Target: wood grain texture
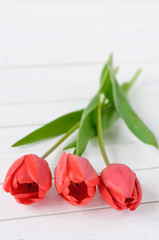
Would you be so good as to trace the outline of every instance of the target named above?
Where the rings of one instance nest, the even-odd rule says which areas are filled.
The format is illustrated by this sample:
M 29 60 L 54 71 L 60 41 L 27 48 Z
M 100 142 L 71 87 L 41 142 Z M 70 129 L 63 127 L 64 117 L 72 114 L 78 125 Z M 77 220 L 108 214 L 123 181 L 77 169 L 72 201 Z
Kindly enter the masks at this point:
M 16 104 L 29 103 L 35 103 L 39 102 L 44 103 L 50 101 L 55 101 L 72 100 L 82 100 L 86 99 L 89 100 L 94 94 L 99 86 L 99 81 L 102 68 L 104 64 L 107 59 L 109 54 L 105 54 L 104 60 L 101 64 L 70 66 L 57 67 L 31 68 L 32 67 L 26 68 L 4 69 L 0 69 L 0 105 Z M 120 61 L 116 61 L 116 54 L 114 55 L 115 61 L 115 66 L 120 66 L 118 74 L 118 79 L 120 83 L 130 80 L 138 68 L 142 68 L 142 73 L 130 92 L 130 96 L 158 95 L 158 89 L 159 83 L 158 79 L 159 71 L 158 67 L 159 61 L 154 61 L 143 62 L 145 61 L 128 62 L 124 63 Z
M 109 131 L 104 134 L 104 141 L 110 162 L 124 163 L 131 167 L 137 175 L 141 183 L 143 191 L 142 203 L 135 212 L 124 211 L 120 212 L 113 210 L 103 200 L 98 191 L 93 199 L 86 207 L 74 207 L 68 204 L 59 197 L 54 187 L 54 176 L 53 180 L 53 186 L 44 200 L 31 206 L 18 205 L 12 196 L 4 192 L 2 188 L 6 172 L 13 161 L 22 155 L 32 152 L 40 156 L 57 141 L 58 137 L 41 142 L 16 148 L 10 147 L 13 143 L 35 129 L 67 112 L 85 107 L 98 88 L 100 75 L 102 67 L 111 51 L 115 53 L 115 65 L 121 66 L 118 75 L 119 82 L 129 81 L 139 67 L 143 69 L 142 74 L 130 92 L 129 97 L 130 102 L 135 110 L 155 134 L 159 142 L 159 111 L 158 107 L 159 99 L 159 50 L 158 46 L 159 38 L 159 16 L 158 12 L 159 4 L 157 0 L 130 1 L 122 0 L 83 0 L 79 1 L 65 0 L 0 0 L 0 238 L 4 240 L 27 240 L 73 239 L 92 240 L 100 239 L 159 240 L 158 226 L 159 222 L 159 151 L 150 146 L 141 143 L 127 128 L 122 120 L 117 121 Z M 83 156 L 89 159 L 91 163 L 98 173 L 105 167 L 98 145 L 97 139 L 93 138 L 89 143 Z M 66 141 L 52 154 L 47 158 L 52 174 Z M 76 136 L 76 131 L 68 140 L 73 140 Z
M 46 3 L 43 1 L 39 3 L 29 4 L 18 4 L 18 2 L 14 4 L 2 4 L 0 8 L 0 62 L 0 66 L 16 66 L 56 64 L 91 62 L 105 61 L 105 56 L 112 52 L 116 54 L 117 59 L 129 61 L 132 60 L 146 60 L 155 59 L 159 60 L 159 51 L 157 47 L 159 39 L 159 34 L 156 30 L 159 25 L 159 18 L 158 11 L 159 3 L 143 2 L 118 2 L 110 4 L 71 4 L 72 3 L 56 4 Z
M 129 240 L 134 239 L 139 240 L 142 238 L 149 240 L 158 240 L 159 236 L 158 230 L 159 218 L 158 219 L 159 211 L 159 203 L 150 203 L 141 205 L 136 212 L 130 212 L 126 211 L 122 212 L 118 212 L 110 208 L 85 211 L 78 212 L 65 214 L 47 216 L 29 219 L 22 219 L 11 221 L 2 222 L 0 226 L 1 234 L 2 238 L 10 240 L 25 239 L 43 240 L 44 239 L 49 240 L 53 238 L 60 239 L 87 239 L 92 240 L 108 238 L 112 240 L 125 238 Z M 4 231 L 4 229 L 9 229 L 9 231 Z

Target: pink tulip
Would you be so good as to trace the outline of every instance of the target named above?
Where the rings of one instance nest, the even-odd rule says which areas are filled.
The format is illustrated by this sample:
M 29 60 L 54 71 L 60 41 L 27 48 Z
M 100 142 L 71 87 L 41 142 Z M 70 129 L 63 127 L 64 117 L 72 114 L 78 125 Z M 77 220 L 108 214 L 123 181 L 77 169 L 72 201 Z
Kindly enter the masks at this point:
M 55 176 L 55 186 L 60 196 L 66 200 L 66 201 L 72 205 L 80 205 L 82 206 L 87 204 L 93 197 L 96 191 L 96 186 L 99 182 L 99 178 L 98 175 L 87 159 L 78 156 L 73 154 L 68 154 L 68 155 L 64 152 L 59 160 L 54 172 Z
M 45 196 L 46 193 L 50 188 L 52 184 L 52 178 L 51 171 L 50 171 L 48 163 L 44 160 L 33 154 L 31 154 L 23 156 L 15 161 L 11 166 L 8 171 L 4 182 L 3 187 L 6 192 L 10 192 L 14 197 L 18 203 L 24 204 L 28 205 L 36 202 L 42 200 Z
M 123 164 L 111 164 L 106 167 L 106 168 L 102 170 L 100 177 L 100 183 L 98 187 L 101 194 L 105 201 L 112 207 L 118 210 L 129 209 L 132 211 L 136 209 L 139 205 L 141 201 L 142 195 L 142 191 L 141 186 L 138 179 L 133 171 L 127 166 Z

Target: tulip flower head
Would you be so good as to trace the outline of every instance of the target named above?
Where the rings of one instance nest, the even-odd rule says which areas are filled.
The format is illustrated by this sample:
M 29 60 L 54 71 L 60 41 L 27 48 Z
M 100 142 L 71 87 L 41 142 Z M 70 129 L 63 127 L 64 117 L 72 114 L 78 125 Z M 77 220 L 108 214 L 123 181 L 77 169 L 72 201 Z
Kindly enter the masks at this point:
M 66 200 L 66 201 L 72 205 L 80 205 L 82 206 L 87 204 L 93 197 L 96 191 L 96 186 L 99 182 L 99 178 L 98 175 L 87 159 L 78 156 L 73 154 L 68 154 L 68 155 L 64 152 L 59 160 L 54 172 L 55 176 L 55 186 L 60 196 Z
M 134 172 L 127 166 L 123 164 L 110 164 L 101 172 L 100 179 L 100 183 L 98 187 L 101 194 L 105 201 L 112 207 L 118 210 L 129 209 L 132 211 L 136 209 L 139 205 L 141 201 L 142 195 L 142 191 L 140 183 Z
M 15 198 L 18 203 L 20 203 L 28 205 L 36 202 L 42 200 L 45 196 L 46 193 L 50 188 L 52 184 L 52 176 L 47 162 L 43 159 L 33 154 L 31 154 L 23 156 L 15 161 L 11 166 L 8 171 L 4 182 L 3 187 L 6 192 L 10 192 Z

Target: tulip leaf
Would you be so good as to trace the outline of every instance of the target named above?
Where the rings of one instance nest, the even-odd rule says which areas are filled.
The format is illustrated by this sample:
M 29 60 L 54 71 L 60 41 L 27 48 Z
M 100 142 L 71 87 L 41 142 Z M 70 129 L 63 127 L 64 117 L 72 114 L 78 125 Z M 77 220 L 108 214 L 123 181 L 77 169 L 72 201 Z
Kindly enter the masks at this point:
M 84 111 L 82 115 L 80 125 L 77 139 L 76 154 L 80 156 L 82 156 L 81 155 L 85 149 L 90 138 L 91 138 L 96 135 L 96 127 L 93 120 L 94 118 L 95 110 L 99 102 L 100 96 L 100 95 L 98 92 L 92 99 Z
M 120 116 L 119 114 L 116 110 L 114 106 L 109 102 L 103 106 L 102 107 L 102 131 L 105 132 L 107 131 Z M 138 77 L 140 72 L 140 70 L 138 70 L 130 81 L 122 84 L 121 87 L 126 94 L 128 93 L 130 89 L 133 85 Z M 74 140 L 74 141 L 68 144 L 64 149 L 76 148 L 77 140 Z M 87 143 L 93 137 L 97 136 L 97 132 L 93 130 L 89 136 L 90 138 L 88 139 L 87 137 Z M 81 155 L 83 153 L 82 151 Z M 83 150 L 84 152 L 84 147 Z
M 134 134 L 137 137 L 142 141 L 145 143 L 155 146 L 157 148 L 158 148 L 158 144 L 153 134 L 137 115 L 132 108 L 129 103 L 124 93 L 124 92 L 117 82 L 115 74 L 111 63 L 108 63 L 109 73 L 110 79 L 112 86 L 113 99 L 114 101 L 115 107 L 118 112 L 125 122 L 128 127 Z M 125 90 L 127 91 L 128 88 L 126 86 Z
M 77 140 L 75 140 L 73 141 L 64 147 L 63 150 L 70 149 L 71 148 L 75 148 L 77 143 Z
M 140 70 L 139 68 L 133 77 L 130 82 L 126 82 L 121 85 L 121 87 L 125 94 L 127 94 L 130 89 L 134 83 L 135 83 L 141 72 L 141 68 Z
M 92 111 L 96 108 L 98 103 L 99 103 L 100 94 L 98 92 L 91 100 L 86 108 L 84 109 L 81 119 L 80 128 L 83 122 Z
M 75 125 L 79 122 L 80 122 L 81 117 L 84 110 L 82 110 L 84 109 L 69 113 L 58 118 L 53 121 L 52 121 L 38 129 L 34 131 L 28 135 L 18 141 L 11 146 L 14 147 L 31 143 L 48 138 L 54 137 L 65 133 L 68 131 Z
M 102 92 L 103 87 L 104 87 L 108 72 L 108 64 L 106 63 L 103 68 L 102 71 L 100 79 L 100 87 L 101 85 L 100 91 Z
M 100 88 L 99 92 L 105 94 L 107 99 L 113 104 L 114 104 L 112 90 L 112 86 L 111 82 L 109 78 L 109 73 L 108 64 L 107 62 L 103 68 L 101 75 L 100 82 Z M 114 70 L 116 75 L 117 71 L 118 73 L 119 68 L 117 67 Z M 131 86 L 130 85 L 129 81 L 128 83 L 124 83 L 129 85 L 127 86 Z M 111 61 L 111 58 L 110 59 Z M 133 83 L 132 84 L 133 86 Z M 126 89 L 126 86 L 125 87 Z
M 119 115 L 117 111 L 115 109 L 113 105 L 108 103 L 108 106 L 105 106 L 105 108 L 102 108 L 102 131 L 104 132 L 108 130 L 112 125 L 119 117 Z

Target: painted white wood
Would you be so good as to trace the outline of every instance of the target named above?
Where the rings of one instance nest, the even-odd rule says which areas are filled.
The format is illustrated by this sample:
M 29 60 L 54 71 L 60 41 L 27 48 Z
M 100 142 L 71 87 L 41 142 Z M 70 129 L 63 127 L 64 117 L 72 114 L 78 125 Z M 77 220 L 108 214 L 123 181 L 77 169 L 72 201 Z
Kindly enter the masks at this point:
M 158 47 L 159 35 L 158 31 L 159 21 L 159 17 L 158 12 L 159 4 L 156 0 L 155 4 L 148 2 L 128 2 L 126 1 L 109 4 L 69 4 L 53 4 L 43 1 L 39 3 L 29 4 L 2 4 L 0 8 L 0 66 L 7 66 L 40 65 L 52 64 L 71 63 L 92 62 L 105 61 L 105 56 L 112 52 L 116 54 L 117 59 L 124 60 L 139 60 L 158 59 L 159 53 Z
M 1 210 L 0 221 L 9 219 L 18 218 L 22 218 L 31 216 L 37 216 L 49 214 L 57 214 L 69 212 L 79 211 L 83 210 L 109 207 L 105 202 L 101 196 L 98 191 L 95 196 L 90 203 L 83 207 L 76 207 L 72 206 L 66 202 L 60 197 L 58 195 L 54 187 L 54 181 L 53 186 L 46 196 L 45 199 L 38 203 L 28 206 L 22 205 L 17 203 L 13 197 L 9 194 L 4 192 L 1 184 L 0 189 L 0 196 L 1 194 L 0 202 Z M 142 185 L 143 193 L 142 203 L 157 201 L 159 201 L 159 193 L 158 189 L 159 181 L 158 175 L 159 173 L 159 169 L 150 169 L 146 170 L 135 171 Z
M 143 239 L 152 240 L 158 240 L 159 236 L 158 228 L 159 220 L 158 216 L 159 214 L 159 203 L 154 203 L 152 204 L 145 204 L 141 205 L 136 212 L 130 212 L 126 211 L 122 212 L 118 212 L 110 208 L 108 209 L 99 209 L 81 212 L 57 215 L 52 215 L 44 217 L 33 218 L 29 219 L 22 219 L 11 221 L 2 222 L 0 226 L 1 236 L 4 240 L 23 239 L 45 240 L 55 239 L 62 240 L 68 239 L 95 240 L 97 239 L 102 240 L 108 238 L 112 240 L 119 239 L 127 239 L 129 240 L 134 239 L 138 240 Z
M 0 111 L 1 115 L 0 122 L 0 128 L 6 127 L 14 127 L 12 126 L 19 127 L 24 126 L 35 125 L 35 129 L 39 124 L 43 125 L 61 116 L 70 112 L 78 110 L 83 109 L 88 105 L 89 101 L 88 99 L 77 99 L 69 100 L 45 102 L 16 104 L 5 104 L 0 105 Z M 130 94 L 132 96 L 128 97 L 131 104 L 134 109 L 140 116 L 144 120 L 155 117 L 155 118 L 159 117 L 159 111 L 157 107 L 159 100 L 159 95 L 155 94 L 153 95 L 149 94 L 141 95 L 136 95 L 134 89 L 133 89 Z M 154 84 L 153 86 L 154 88 L 159 86 L 159 84 Z M 150 91 L 151 93 L 151 88 Z
M 72 101 L 64 101 L 54 102 L 56 101 L 51 102 L 23 104 L 7 105 L 1 105 L 0 108 L 1 116 L 0 123 L 0 127 L 10 127 L 14 126 L 16 127 L 20 126 L 35 125 L 43 125 L 63 115 L 73 111 L 80 110 L 86 107 L 89 101 L 90 100 L 76 100 L 76 99 Z
M 158 26 L 159 28 L 158 1 L 95 0 L 91 1 L 55 0 L 27 0 L 0 0 L 0 147 L 0 238 L 4 240 L 29 239 L 33 240 L 52 239 L 111 239 L 134 239 L 159 240 L 158 230 L 159 218 L 159 193 L 158 189 L 159 181 L 159 151 L 138 141 L 130 132 L 121 119 L 115 123 L 111 130 L 104 135 L 104 141 L 110 162 L 125 163 L 135 171 L 142 185 L 143 197 L 140 207 L 133 213 L 128 211 L 118 212 L 108 207 L 98 192 L 90 203 L 84 207 L 74 207 L 68 204 L 57 195 L 53 186 L 44 200 L 31 206 L 25 206 L 17 204 L 13 197 L 3 191 L 2 186 L 7 171 L 12 162 L 22 155 L 32 152 L 40 156 L 56 142 L 58 138 L 47 140 L 43 142 L 18 148 L 10 148 L 11 144 L 43 124 L 65 113 L 84 107 L 97 90 L 101 69 L 111 51 L 115 53 L 115 63 L 121 67 L 118 75 L 120 83 L 129 80 L 139 66 L 144 70 L 141 76 L 129 94 L 130 102 L 136 111 L 155 134 L 159 141 L 159 112 L 158 108 L 159 96 L 159 50 L 158 45 L 159 37 Z M 96 139 L 92 139 L 83 155 L 88 158 L 98 173 L 105 167 Z M 59 149 L 47 158 L 52 172 L 61 154 L 64 143 Z M 70 140 L 76 136 L 75 132 Z
M 89 100 L 95 93 L 99 85 L 100 74 L 103 66 L 108 57 L 108 54 L 105 54 L 105 60 L 100 64 L 95 65 L 69 66 L 61 67 L 27 68 L 5 69 L 0 69 L 0 106 L 3 104 L 16 103 L 20 104 L 28 102 L 35 103 L 33 102 L 55 101 L 72 100 L 76 99 L 82 100 L 86 99 Z M 118 79 L 120 83 L 125 81 L 129 81 L 135 73 L 138 68 L 142 68 L 142 72 L 139 78 L 133 87 L 130 92 L 130 96 L 134 96 L 153 95 L 158 95 L 159 81 L 158 82 L 159 71 L 158 66 L 159 62 L 151 61 L 146 62 L 142 61 L 136 62 L 122 63 L 121 61 L 115 61 L 115 65 L 120 67 L 118 74 Z M 116 53 L 115 55 L 115 60 L 116 60 Z
M 9 3 L 10 4 L 30 4 L 28 5 L 40 3 L 47 4 L 45 3 L 53 4 L 62 3 L 69 4 L 67 3 L 76 4 L 82 4 L 86 3 L 86 4 L 90 3 L 107 4 L 122 3 L 126 3 L 139 2 L 138 0 L 133 0 L 135 1 L 129 0 L 75 0 L 77 1 L 71 0 L 0 0 L 0 4 L 5 4 L 5 5 Z M 145 2 L 143 3 L 148 2 L 149 4 L 150 0 L 140 0 L 140 3 Z M 151 0 L 151 4 L 152 2 L 154 3 L 158 1 L 156 0 Z

